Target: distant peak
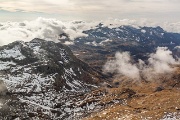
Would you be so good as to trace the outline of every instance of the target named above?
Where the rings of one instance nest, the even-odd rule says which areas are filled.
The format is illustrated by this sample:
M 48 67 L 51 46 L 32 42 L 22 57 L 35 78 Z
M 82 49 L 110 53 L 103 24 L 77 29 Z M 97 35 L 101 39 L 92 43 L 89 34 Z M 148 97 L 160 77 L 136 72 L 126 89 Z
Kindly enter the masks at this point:
M 39 42 L 43 42 L 47 41 L 39 38 L 33 38 L 35 39 L 31 40 L 31 42 L 36 42 L 34 43 Z

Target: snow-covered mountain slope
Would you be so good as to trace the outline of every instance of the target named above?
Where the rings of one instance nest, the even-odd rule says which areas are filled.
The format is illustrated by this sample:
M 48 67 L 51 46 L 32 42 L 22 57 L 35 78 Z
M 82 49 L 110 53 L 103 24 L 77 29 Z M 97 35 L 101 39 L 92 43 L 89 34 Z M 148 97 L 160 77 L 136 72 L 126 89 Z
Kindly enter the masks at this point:
M 74 56 L 69 48 L 59 43 L 56 43 L 39 39 L 34 39 L 33 41 L 27 42 L 18 41 L 2 47 L 0 47 L 0 79 L 3 80 L 8 90 L 8 94 L 15 95 L 17 99 L 14 105 L 15 109 L 18 114 L 16 117 L 21 119 L 30 117 L 29 113 L 33 119 L 38 119 L 38 117 L 41 119 L 49 119 L 74 117 L 75 113 L 80 111 L 82 109 L 78 109 L 74 106 L 71 106 L 72 102 L 74 105 L 72 98 L 76 98 L 76 95 L 81 94 L 88 92 L 91 88 L 95 88 L 99 80 L 99 74 L 85 63 L 78 59 Z M 38 116 L 40 113 L 47 118 L 42 118 Z M 74 115 L 70 115 L 73 111 Z M 69 105 L 71 108 L 70 110 Z
M 88 45 L 97 46 L 105 46 L 113 44 L 119 42 L 123 43 L 127 43 L 133 45 L 143 45 L 150 44 L 158 46 L 156 45 L 166 45 L 173 44 L 175 45 L 180 44 L 180 34 L 176 33 L 171 33 L 164 30 L 160 27 L 143 27 L 135 28 L 131 26 L 121 26 L 114 28 L 107 27 L 103 27 L 99 25 L 97 28 L 92 29 L 85 31 L 82 32 L 88 35 L 86 36 L 88 37 L 81 37 L 78 39 L 76 39 L 76 44 L 80 42 Z M 119 44 L 121 43 L 117 43 Z
M 160 27 L 141 27 L 137 28 L 130 26 L 121 26 L 114 28 L 107 27 L 102 25 L 103 24 L 99 24 L 97 27 L 89 30 L 84 31 L 84 33 L 88 35 L 87 37 L 82 37 L 75 39 L 74 45 L 70 45 L 70 47 L 75 54 L 77 54 L 80 59 L 87 61 L 90 65 L 94 65 L 96 67 L 99 65 L 103 65 L 107 58 L 107 56 L 110 57 L 118 51 L 129 51 L 131 54 L 136 60 L 141 59 L 146 60 L 147 58 L 147 54 L 154 52 L 157 47 L 167 47 L 172 51 L 175 56 L 179 56 L 179 53 L 178 46 L 180 46 L 180 34 L 176 33 L 171 33 L 164 30 Z M 92 55 L 95 59 L 92 60 Z M 96 64 L 94 61 L 96 58 Z

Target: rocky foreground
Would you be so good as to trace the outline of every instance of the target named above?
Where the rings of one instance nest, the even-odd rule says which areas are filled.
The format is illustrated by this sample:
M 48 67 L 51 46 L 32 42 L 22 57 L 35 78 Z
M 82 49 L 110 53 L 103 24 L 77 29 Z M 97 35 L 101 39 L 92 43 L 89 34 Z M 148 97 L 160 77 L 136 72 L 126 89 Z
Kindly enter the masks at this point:
M 180 118 L 180 98 L 179 100 L 180 94 L 180 67 L 179 65 L 173 75 L 163 75 L 158 77 L 157 79 L 150 82 L 144 81 L 137 81 L 133 83 L 126 78 L 122 77 L 118 78 L 124 81 L 120 81 L 116 79 L 116 80 L 111 84 L 115 86 L 109 86 L 108 84 L 108 88 L 102 88 L 93 92 L 98 96 L 99 96 L 98 103 L 99 105 L 104 107 L 102 111 L 92 113 L 92 114 L 82 119 L 85 120 L 179 120 Z M 101 95 L 97 95 L 97 93 L 101 93 Z

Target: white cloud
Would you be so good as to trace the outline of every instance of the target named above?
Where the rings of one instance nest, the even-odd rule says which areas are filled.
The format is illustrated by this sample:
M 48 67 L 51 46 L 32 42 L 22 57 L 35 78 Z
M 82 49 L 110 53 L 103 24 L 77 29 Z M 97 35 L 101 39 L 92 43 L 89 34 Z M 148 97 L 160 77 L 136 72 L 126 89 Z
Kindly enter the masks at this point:
M 140 72 L 137 66 L 135 65 L 137 64 L 132 64 L 131 58 L 129 53 L 127 52 L 121 52 L 123 53 L 117 52 L 115 55 L 115 60 L 111 60 L 106 63 L 104 67 L 104 71 L 106 72 L 110 72 L 114 73 L 114 72 L 119 74 L 127 76 L 133 79 L 137 79 L 141 78 L 138 76 L 140 76 Z
M 150 63 L 154 61 L 155 60 L 156 60 L 170 64 L 175 64 L 175 60 L 172 56 L 172 52 L 170 50 L 169 51 L 167 47 L 158 47 L 155 54 L 151 54 L 150 57 L 151 59 L 148 60 L 151 61 Z
M 86 34 L 82 33 L 84 30 L 88 30 L 96 27 L 99 23 L 103 23 L 105 27 L 106 26 L 111 28 L 118 27 L 122 25 L 130 25 L 139 28 L 139 26 L 149 26 L 153 27 L 160 26 L 166 30 L 167 31 L 180 33 L 180 22 L 175 23 L 163 22 L 160 23 L 156 22 L 152 22 L 146 19 L 135 20 L 123 19 L 122 20 L 118 19 L 109 19 L 102 21 L 90 21 L 92 22 L 77 21 L 63 22 L 59 20 L 55 19 L 48 19 L 40 17 L 36 19 L 31 21 L 15 22 L 1 22 L 0 25 L 0 36 L 4 36 L 0 38 L 0 45 L 4 45 L 13 42 L 17 40 L 29 41 L 35 38 L 39 38 L 47 40 L 52 40 L 56 42 L 57 42 L 61 33 L 66 33 L 72 41 L 72 43 L 74 39 L 78 37 L 83 37 L 87 36 Z M 103 41 L 99 44 L 95 42 L 91 44 L 103 45 L 106 42 L 111 42 L 111 40 L 107 41 Z
M 176 64 L 180 63 L 174 59 L 172 55 L 172 52 L 170 50 L 169 51 L 167 47 L 158 47 L 156 51 L 156 53 L 153 53 L 151 54 L 149 60 L 148 58 L 149 64 L 148 71 L 150 68 L 152 72 L 153 71 L 155 73 L 162 73 L 171 72 L 173 70 L 170 65 Z
M 130 54 L 127 52 L 121 52 L 123 53 L 118 52 L 116 53 L 115 58 L 114 60 L 107 61 L 103 68 L 104 72 L 116 73 L 122 75 L 126 76 L 132 79 L 138 80 L 146 78 L 144 79 L 147 80 L 152 80 L 157 77 L 160 75 L 158 74 L 166 74 L 170 73 L 175 69 L 171 66 L 174 65 L 179 65 L 180 63 L 180 61 L 175 60 L 172 55 L 172 52 L 166 47 L 158 47 L 155 53 L 150 54 L 148 61 L 148 64 L 145 64 L 145 62 L 141 60 L 139 60 L 139 63 L 133 64 L 132 61 Z
M 110 18 L 105 20 L 99 21 L 105 25 L 103 26 L 109 26 L 107 27 L 113 28 L 118 27 L 122 25 L 128 25 L 132 26 L 136 28 L 139 28 L 139 26 L 143 27 L 144 26 L 151 27 L 155 27 L 160 26 L 166 31 L 171 32 L 180 33 L 180 22 L 166 22 L 168 21 L 161 22 L 150 20 L 145 18 L 136 20 L 134 19 L 116 19 Z
M 18 40 L 29 41 L 35 38 L 39 38 L 47 40 L 52 40 L 56 42 L 57 42 L 61 33 L 65 33 L 69 35 L 71 40 L 75 39 L 77 37 L 87 36 L 81 32 L 83 31 L 81 30 L 86 29 L 87 25 L 86 27 L 83 27 L 83 23 L 81 24 L 76 24 L 72 22 L 67 23 L 54 19 L 49 19 L 39 18 L 37 19 L 32 21 L 16 22 L 12 22 L 0 23 L 1 24 L 0 29 L 0 36 L 4 36 L 0 38 L 0 45 L 4 45 L 15 41 Z

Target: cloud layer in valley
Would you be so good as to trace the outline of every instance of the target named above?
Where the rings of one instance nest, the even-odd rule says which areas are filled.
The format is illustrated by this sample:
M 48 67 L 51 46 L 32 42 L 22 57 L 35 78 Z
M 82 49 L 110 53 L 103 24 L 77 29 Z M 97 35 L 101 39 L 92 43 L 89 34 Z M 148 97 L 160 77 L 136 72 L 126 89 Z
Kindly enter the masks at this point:
M 139 79 L 140 73 L 140 72 L 137 66 L 135 65 L 137 64 L 132 64 L 131 57 L 130 58 L 130 53 L 128 52 L 121 52 L 123 53 L 117 52 L 115 55 L 115 60 L 111 60 L 107 62 L 104 66 L 104 71 L 107 72 L 115 73 L 113 72 L 127 76 L 133 79 Z
M 3 45 L 16 41 L 16 40 L 29 41 L 35 38 L 39 38 L 47 40 L 52 40 L 56 42 L 58 42 L 59 36 L 60 34 L 64 33 L 68 34 L 71 40 L 75 39 L 77 37 L 81 37 L 86 36 L 86 35 L 82 33 L 82 30 L 86 28 L 82 28 L 83 23 L 79 24 L 74 24 L 76 23 L 70 22 L 66 23 L 55 19 L 49 19 L 39 18 L 37 19 L 32 21 L 14 22 L 10 22 L 0 23 L 0 36 L 2 36 L 0 39 L 0 45 Z
M 130 25 L 135 27 L 142 26 L 150 26 L 154 27 L 159 26 L 163 27 L 166 31 L 172 32 L 176 32 L 180 33 L 180 22 L 173 23 L 163 22 L 165 23 L 152 22 L 147 20 L 147 19 L 136 20 L 122 19 L 124 20 L 114 19 L 109 19 L 102 21 L 93 21 L 89 22 L 81 21 L 75 21 L 63 22 L 59 20 L 55 19 L 48 19 L 40 17 L 36 19 L 31 21 L 13 22 L 0 22 L 0 37 L 1 35 L 0 42 L 0 46 L 16 41 L 16 40 L 29 41 L 35 38 L 39 38 L 47 40 L 52 40 L 56 42 L 57 42 L 61 33 L 66 33 L 69 37 L 71 41 L 72 42 L 65 42 L 68 44 L 72 44 L 74 39 L 78 37 L 83 37 L 87 36 L 86 34 L 82 33 L 84 30 L 88 30 L 92 28 L 95 28 L 99 23 L 103 23 L 104 25 L 112 28 L 114 27 L 118 27 L 122 25 Z
M 167 47 L 158 47 L 155 53 L 153 53 L 149 55 L 148 64 L 145 64 L 145 62 L 141 60 L 139 60 L 139 63 L 133 63 L 129 52 L 117 52 L 115 55 L 115 59 L 113 60 L 108 61 L 104 66 L 104 72 L 117 73 L 117 74 L 126 76 L 132 79 L 139 80 L 144 78 L 147 80 L 152 80 L 152 79 L 160 74 L 172 73 L 171 72 L 175 69 L 171 66 L 174 65 L 179 65 L 180 63 L 180 61 L 173 58 L 172 53 Z

